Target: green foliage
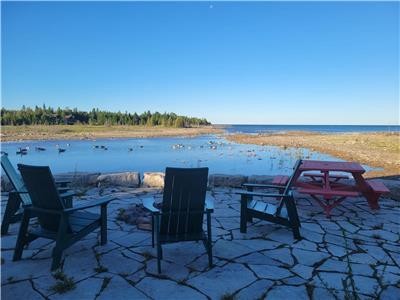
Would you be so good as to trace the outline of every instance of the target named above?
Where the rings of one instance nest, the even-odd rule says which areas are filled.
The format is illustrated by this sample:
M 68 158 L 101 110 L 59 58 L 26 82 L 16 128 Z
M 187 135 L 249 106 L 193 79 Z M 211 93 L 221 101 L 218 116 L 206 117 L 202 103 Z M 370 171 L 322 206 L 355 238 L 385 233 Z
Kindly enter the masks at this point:
M 50 289 L 56 292 L 57 293 L 61 294 L 71 290 L 75 289 L 76 285 L 74 281 L 73 277 L 69 277 L 65 275 L 62 271 L 58 271 L 53 274 L 53 276 L 57 281 Z
M 1 125 L 63 125 L 67 124 L 100 125 L 136 125 L 174 127 L 191 127 L 211 124 L 205 119 L 183 116 L 179 116 L 174 113 L 164 113 L 162 114 L 158 112 L 152 113 L 148 111 L 138 115 L 136 112 L 132 114 L 127 112 L 124 113 L 103 111 L 93 108 L 90 112 L 80 111 L 76 108 L 72 109 L 68 108 L 61 109 L 61 108 L 54 109 L 44 105 L 43 107 L 27 108 L 24 106 L 19 110 L 10 110 L 3 108 L 1 110 Z

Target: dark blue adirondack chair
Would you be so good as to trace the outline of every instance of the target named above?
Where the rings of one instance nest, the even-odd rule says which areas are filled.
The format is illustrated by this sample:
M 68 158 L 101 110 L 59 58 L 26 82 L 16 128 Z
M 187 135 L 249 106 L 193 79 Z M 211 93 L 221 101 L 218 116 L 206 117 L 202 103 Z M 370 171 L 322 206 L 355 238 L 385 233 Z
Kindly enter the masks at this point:
M 152 230 L 153 248 L 154 246 L 154 235 L 156 236 L 158 272 L 161 273 L 162 244 L 189 241 L 202 241 L 207 251 L 210 268 L 212 264 L 211 216 L 213 210 L 213 206 L 212 202 L 206 200 L 206 193 L 208 177 L 208 168 L 166 168 L 163 198 L 161 209 L 154 208 L 154 199 L 144 199 L 143 204 L 152 214 Z M 207 234 L 203 229 L 203 216 L 205 213 L 207 217 Z
M 40 237 L 53 240 L 56 242 L 53 249 L 51 270 L 55 270 L 59 267 L 61 260 L 63 251 L 88 234 L 100 227 L 102 245 L 107 242 L 107 204 L 114 198 L 110 197 L 102 197 L 102 198 L 84 205 L 67 208 L 61 198 L 50 170 L 48 166 L 31 166 L 19 164 L 18 168 L 26 185 L 26 188 L 32 202 L 31 206 L 24 206 L 23 216 L 17 240 L 13 259 L 17 260 L 21 259 L 24 246 L 30 242 Z M 29 226 L 29 221 L 33 216 L 37 217 L 40 226 L 37 228 Z M 99 206 L 100 210 L 100 214 L 89 213 L 81 210 L 89 208 Z
M 299 229 L 301 225 L 293 195 L 292 190 L 294 183 L 294 175 L 301 164 L 301 160 L 298 160 L 294 166 L 294 170 L 286 185 L 287 186 L 262 184 L 243 184 L 247 191 L 236 192 L 241 196 L 241 206 L 240 229 L 242 233 L 247 233 L 247 222 L 252 222 L 252 219 L 255 218 L 271 222 L 277 224 L 285 226 L 291 229 L 295 238 L 301 240 L 300 230 Z M 269 198 L 273 198 L 277 201 L 277 205 L 268 203 L 261 200 L 255 200 L 254 197 Z M 272 193 L 254 192 L 254 188 L 269 189 L 275 189 L 279 191 L 276 193 Z
M 14 189 L 9 195 L 5 209 L 1 226 L 1 234 L 7 234 L 8 230 L 10 224 L 20 221 L 22 217 L 22 210 L 21 206 L 27 206 L 31 205 L 31 199 L 25 188 L 25 184 L 20 176 L 12 165 L 7 155 L 1 155 L 1 165 L 3 169 Z M 75 193 L 70 190 L 67 186 L 70 181 L 57 181 L 58 191 L 60 192 L 60 196 L 63 200 L 67 208 L 68 207 L 72 207 L 72 200 Z

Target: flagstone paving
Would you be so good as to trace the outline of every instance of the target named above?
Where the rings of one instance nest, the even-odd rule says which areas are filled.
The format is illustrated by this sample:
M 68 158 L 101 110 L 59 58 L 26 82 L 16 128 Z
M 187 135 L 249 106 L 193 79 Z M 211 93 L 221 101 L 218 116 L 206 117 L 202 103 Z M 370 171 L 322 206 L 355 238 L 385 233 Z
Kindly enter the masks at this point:
M 212 218 L 214 267 L 210 269 L 202 243 L 191 242 L 165 245 L 163 249 L 162 274 L 158 275 L 156 268 L 156 251 L 151 246 L 151 234 L 116 219 L 121 208 L 125 209 L 134 204 L 140 204 L 143 198 L 152 197 L 161 200 L 161 191 L 149 188 L 127 189 L 101 189 L 95 188 L 87 192 L 87 196 L 75 200 L 75 206 L 96 197 L 98 193 L 115 195 L 118 199 L 110 204 L 108 214 L 108 243 L 102 247 L 98 242 L 99 232 L 94 232 L 65 251 L 61 270 L 57 273 L 50 273 L 52 243 L 42 238 L 33 242 L 25 249 L 22 261 L 12 262 L 12 256 L 19 224 L 12 224 L 8 235 L 2 237 L 1 294 L 4 299 L 114 299 L 321 299 L 400 299 L 400 249 L 399 242 L 400 212 L 399 202 L 384 198 L 380 199 L 381 210 L 371 212 L 364 198 L 350 198 L 332 212 L 332 219 L 327 219 L 319 207 L 312 200 L 301 195 L 295 195 L 302 224 L 301 231 L 304 240 L 298 241 L 293 239 L 291 231 L 280 226 L 257 220 L 249 226 L 246 235 L 239 232 L 239 197 L 228 189 L 220 188 L 209 191 L 207 197 L 214 198 L 215 210 Z M 60 281 L 60 275 L 71 278 L 73 288 L 62 293 L 53 290 Z M 6 197 L 2 197 L 3 212 Z

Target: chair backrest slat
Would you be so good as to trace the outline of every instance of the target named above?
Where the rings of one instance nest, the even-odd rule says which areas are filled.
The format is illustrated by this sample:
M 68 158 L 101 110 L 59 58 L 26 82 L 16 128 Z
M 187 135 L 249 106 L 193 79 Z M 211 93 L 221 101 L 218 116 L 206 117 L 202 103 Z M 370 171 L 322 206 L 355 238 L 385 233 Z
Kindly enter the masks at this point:
M 293 169 L 293 172 L 288 181 L 285 187 L 283 194 L 286 195 L 288 194 L 292 187 L 295 183 L 295 175 L 302 162 L 302 161 L 300 158 L 296 163 Z M 280 199 L 276 213 L 278 215 L 279 215 L 284 204 L 284 198 L 280 198 Z
M 207 185 L 208 172 L 208 168 L 166 168 L 162 208 L 162 214 L 160 228 L 160 234 L 176 235 L 202 233 L 203 217 Z
M 1 165 L 3 169 L 10 181 L 12 185 L 16 192 L 20 192 L 25 191 L 25 185 L 21 177 L 17 172 L 9 160 L 7 155 L 1 155 Z M 28 194 L 24 193 L 20 193 L 19 195 L 24 205 L 30 205 L 31 203 L 31 199 Z
M 31 166 L 18 164 L 18 168 L 21 174 L 32 201 L 32 206 L 43 209 L 52 210 L 63 210 L 65 207 L 60 197 L 53 177 L 49 167 L 45 166 Z M 38 219 L 40 224 L 44 229 L 52 231 L 57 231 L 59 226 L 59 216 L 52 214 L 39 214 Z

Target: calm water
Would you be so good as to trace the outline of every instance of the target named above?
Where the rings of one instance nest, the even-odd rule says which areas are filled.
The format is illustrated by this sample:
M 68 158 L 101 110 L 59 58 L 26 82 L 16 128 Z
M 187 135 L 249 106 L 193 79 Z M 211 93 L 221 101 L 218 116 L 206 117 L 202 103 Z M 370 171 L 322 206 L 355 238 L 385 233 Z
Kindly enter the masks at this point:
M 261 133 L 272 132 L 299 131 L 310 131 L 328 133 L 334 133 L 357 132 L 400 132 L 400 125 L 393 126 L 361 125 L 224 125 L 225 130 L 231 133 L 235 133 L 239 132 L 246 133 Z
M 192 138 L 156 138 L 134 139 L 105 139 L 94 141 L 31 141 L 2 143 L 2 150 L 7 152 L 11 161 L 14 165 L 21 163 L 39 165 L 49 165 L 54 173 L 71 172 L 103 172 L 138 171 L 142 173 L 146 171 L 164 171 L 166 166 L 185 167 L 209 167 L 211 173 L 241 174 L 250 175 L 254 174 L 263 175 L 290 174 L 295 161 L 299 158 L 325 160 L 341 160 L 334 157 L 305 149 L 283 148 L 267 146 L 243 145 L 228 142 L 223 138 L 215 136 L 203 136 Z M 19 147 L 29 147 L 28 154 L 23 156 L 15 154 Z M 94 145 L 105 145 L 109 150 L 93 148 Z M 57 146 L 67 149 L 64 153 L 58 153 Z M 45 151 L 35 151 L 36 146 L 45 147 Z M 173 145 L 182 144 L 182 148 L 173 149 Z

